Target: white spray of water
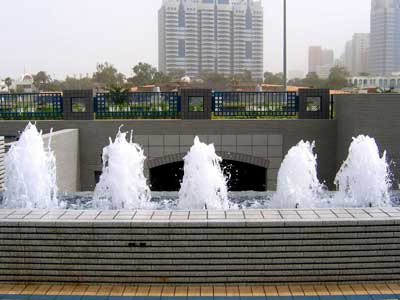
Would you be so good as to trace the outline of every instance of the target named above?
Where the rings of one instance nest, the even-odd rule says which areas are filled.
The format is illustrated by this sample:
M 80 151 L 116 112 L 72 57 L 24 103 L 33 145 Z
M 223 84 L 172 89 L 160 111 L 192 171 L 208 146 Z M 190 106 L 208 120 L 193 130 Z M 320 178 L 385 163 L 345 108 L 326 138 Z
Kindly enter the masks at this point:
M 124 133 L 119 130 L 114 143 L 110 137 L 110 144 L 103 149 L 103 166 L 102 173 L 100 180 L 95 189 L 93 200 L 93 207 L 100 209 L 133 209 L 146 208 L 151 198 L 151 194 L 144 175 L 144 163 L 146 158 L 142 149 L 139 145 L 132 142 L 132 131 L 129 142 L 127 139 L 127 133 Z
M 195 137 L 194 143 L 189 152 L 184 158 L 184 175 L 179 194 L 179 198 L 178 209 L 202 209 L 206 207 L 208 209 L 223 209 L 228 207 L 228 200 L 227 181 L 221 169 L 220 165 L 222 158 L 217 155 L 213 144 L 209 145 L 200 142 L 199 138 Z
M 325 187 L 319 182 L 317 175 L 317 158 L 313 152 L 315 145 L 315 143 L 301 141 L 299 144 L 291 148 L 285 158 L 281 166 L 278 174 L 277 191 L 272 199 L 270 207 L 273 208 L 311 208 L 319 206 L 321 201 L 321 196 Z
M 59 207 L 59 203 L 57 197 L 56 172 L 56 162 L 55 157 L 50 148 L 51 140 L 50 138 L 47 149 L 45 148 L 42 136 L 42 132 L 38 130 L 34 124 L 29 123 L 17 142 L 13 143 L 4 160 L 5 168 L 5 184 L 4 201 L 3 206 L 7 208 L 49 209 Z
M 386 159 L 386 151 L 380 158 L 379 150 L 374 138 L 367 136 L 361 135 L 354 139 L 349 149 L 349 155 L 336 176 L 335 183 L 339 191 L 335 199 L 334 206 L 361 207 L 366 207 L 371 206 L 378 207 L 387 206 L 391 204 L 389 192 L 390 185 L 389 166 Z

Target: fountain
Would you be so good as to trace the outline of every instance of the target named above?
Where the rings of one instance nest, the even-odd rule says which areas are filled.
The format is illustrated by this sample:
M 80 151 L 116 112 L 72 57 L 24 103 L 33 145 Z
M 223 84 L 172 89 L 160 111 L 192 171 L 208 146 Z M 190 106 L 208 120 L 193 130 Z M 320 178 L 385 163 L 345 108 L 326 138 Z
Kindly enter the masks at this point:
M 196 136 L 194 143 L 189 152 L 184 158 L 184 175 L 179 194 L 178 208 L 183 209 L 223 209 L 228 207 L 228 202 L 227 181 L 221 169 L 220 165 L 222 158 L 217 155 L 213 144 L 207 145 L 203 143 Z
M 93 200 L 93 207 L 100 209 L 132 209 L 147 208 L 150 204 L 151 194 L 144 175 L 144 162 L 146 158 L 142 149 L 139 145 L 132 142 L 132 131 L 129 142 L 127 140 L 127 133 L 122 132 L 119 128 L 114 143 L 110 137 L 110 144 L 103 149 L 103 171 L 100 180 L 95 189 Z
M 339 192 L 328 193 L 325 186 L 319 182 L 317 175 L 317 157 L 314 153 L 315 143 L 301 141 L 289 150 L 279 170 L 276 193 L 253 194 L 249 192 L 231 193 L 228 200 L 227 180 L 221 169 L 222 158 L 216 154 L 214 146 L 202 143 L 197 136 L 190 150 L 184 158 L 184 175 L 179 193 L 171 194 L 163 192 L 154 194 L 153 200 L 144 173 L 144 163 L 146 158 L 142 148 L 132 141 L 132 131 L 129 140 L 126 133 L 119 129 L 114 142 L 110 137 L 110 144 L 103 149 L 103 171 L 94 193 L 62 194 L 57 197 L 55 157 L 49 146 L 45 147 L 42 136 L 34 124 L 29 123 L 18 141 L 12 145 L 5 159 L 6 178 L 2 206 L 6 208 L 21 208 L 40 209 L 63 208 L 66 202 L 69 208 L 90 208 L 115 210 L 124 209 L 206 209 L 213 210 L 218 209 L 250 207 L 288 208 L 345 207 L 379 207 L 391 205 L 389 170 L 385 152 L 381 158 L 375 140 L 367 136 L 360 136 L 354 139 L 350 147 L 348 157 L 334 180 Z
M 57 198 L 56 171 L 56 162 L 55 157 L 50 148 L 51 140 L 51 136 L 46 149 L 42 137 L 42 132 L 37 129 L 35 124 L 29 123 L 16 143 L 13 143 L 4 160 L 5 168 L 5 187 L 3 205 L 4 208 L 16 208 L 45 209 L 58 208 L 60 204 Z
M 317 158 L 313 152 L 315 145 L 315 143 L 301 141 L 299 144 L 291 148 L 285 158 L 280 168 L 278 175 L 277 190 L 276 194 L 272 198 L 270 208 L 312 208 L 321 205 L 321 195 L 323 194 L 324 188 L 322 184 L 318 181 L 316 166 L 317 168 Z
M 349 149 L 349 155 L 336 176 L 335 183 L 338 188 L 338 192 L 335 198 L 335 205 L 349 207 L 365 207 L 372 206 L 377 207 L 388 206 L 391 204 L 389 192 L 390 182 L 389 166 L 386 160 L 386 151 L 380 158 L 379 150 L 374 139 L 367 136 L 361 135 L 354 139 Z

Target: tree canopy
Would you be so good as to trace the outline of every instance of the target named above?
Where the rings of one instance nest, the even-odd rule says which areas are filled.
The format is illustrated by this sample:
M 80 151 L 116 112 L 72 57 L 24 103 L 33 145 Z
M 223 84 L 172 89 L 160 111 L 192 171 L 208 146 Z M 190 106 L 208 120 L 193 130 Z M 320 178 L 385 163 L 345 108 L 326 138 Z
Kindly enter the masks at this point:
M 268 71 L 264 73 L 264 83 L 268 84 L 279 85 L 283 85 L 283 73 L 279 73 L 273 74 L 275 73 L 269 72 Z
M 93 75 L 93 81 L 97 84 L 104 88 L 109 88 L 115 86 L 122 86 L 124 83 L 125 79 L 125 75 L 121 73 L 119 73 L 117 69 L 111 64 L 107 62 L 97 64 L 96 68 L 96 72 Z

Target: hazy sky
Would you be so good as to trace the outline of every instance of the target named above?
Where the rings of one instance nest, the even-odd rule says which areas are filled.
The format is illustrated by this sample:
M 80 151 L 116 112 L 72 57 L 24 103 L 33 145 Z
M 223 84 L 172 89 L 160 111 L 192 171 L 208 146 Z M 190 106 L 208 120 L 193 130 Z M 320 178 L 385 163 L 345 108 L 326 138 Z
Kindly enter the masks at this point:
M 163 0 L 12 0 L 2 2 L 0 10 L 0 78 L 7 76 L 20 76 L 25 69 L 33 74 L 43 69 L 56 78 L 63 78 L 67 74 L 93 73 L 97 62 L 108 61 L 112 63 L 122 72 L 129 76 L 132 75 L 131 67 L 142 60 L 157 66 L 157 11 Z M 289 70 L 306 70 L 308 45 L 320 45 L 334 49 L 337 57 L 342 53 L 346 39 L 350 39 L 354 32 L 369 32 L 370 0 L 288 0 Z M 264 64 L 265 69 L 277 72 L 281 70 L 282 24 L 282 0 L 263 0 L 265 15 L 265 47 Z

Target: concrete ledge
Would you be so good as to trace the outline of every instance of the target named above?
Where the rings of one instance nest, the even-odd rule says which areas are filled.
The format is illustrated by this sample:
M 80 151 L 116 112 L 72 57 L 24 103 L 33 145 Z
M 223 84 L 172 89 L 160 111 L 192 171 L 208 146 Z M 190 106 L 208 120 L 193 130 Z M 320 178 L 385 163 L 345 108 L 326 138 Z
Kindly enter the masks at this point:
M 0 210 L 0 282 L 23 283 L 137 284 L 266 284 L 312 283 L 319 284 L 342 283 L 388 282 L 400 280 L 400 220 L 398 208 L 369 209 L 263 210 L 227 211 L 86 211 L 60 210 L 51 211 L 21 210 Z

